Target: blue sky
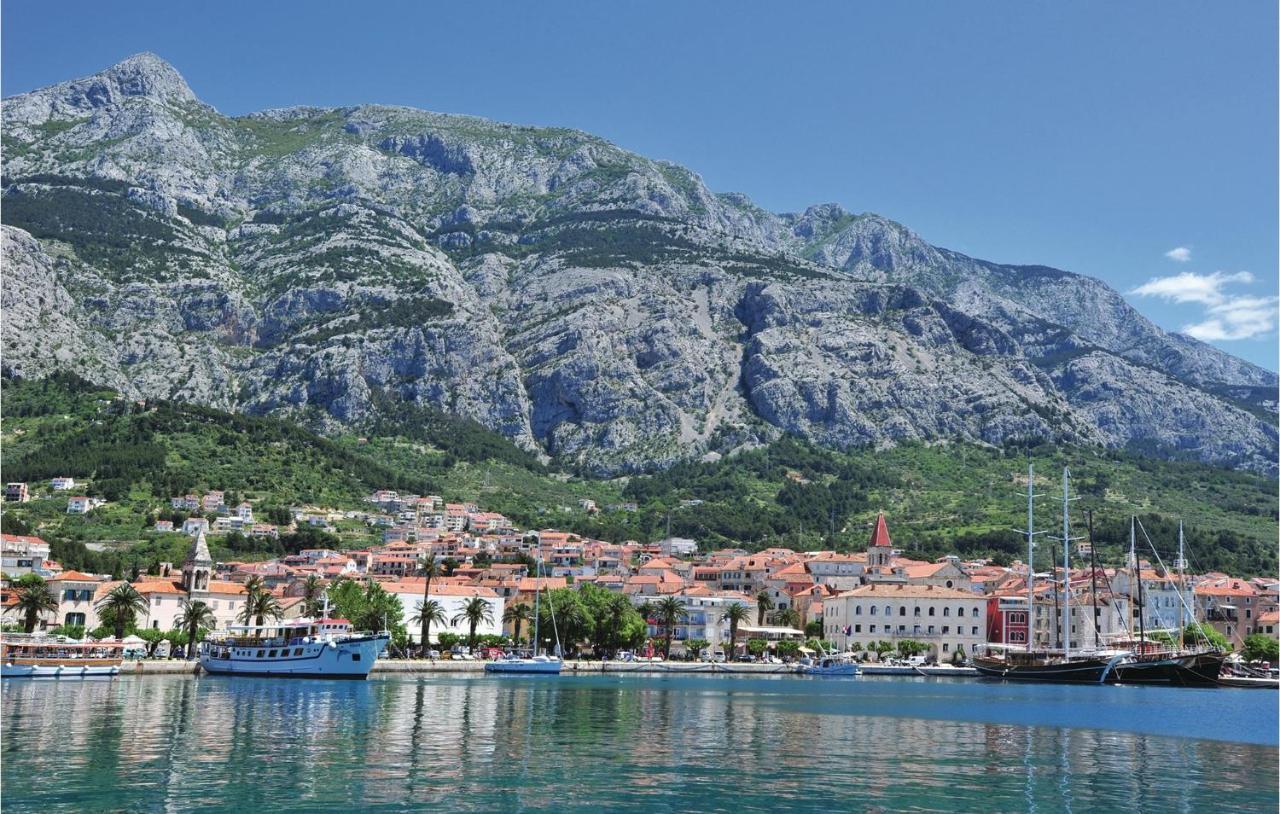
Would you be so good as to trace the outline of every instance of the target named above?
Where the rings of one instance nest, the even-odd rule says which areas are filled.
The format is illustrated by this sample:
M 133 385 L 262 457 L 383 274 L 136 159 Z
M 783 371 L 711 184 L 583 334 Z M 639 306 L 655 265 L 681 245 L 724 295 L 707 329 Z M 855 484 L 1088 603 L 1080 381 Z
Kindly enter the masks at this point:
M 898 219 L 932 242 L 991 260 L 1050 265 L 1102 277 L 1163 327 L 1191 332 L 1274 371 L 1277 367 L 1277 5 L 1263 0 L 1226 4 L 1164 2 L 848 3 L 477 3 L 169 2 L 11 2 L 4 4 L 2 82 L 5 96 L 96 71 L 132 53 L 150 49 L 173 63 L 203 99 L 229 115 L 294 104 L 335 105 L 378 102 L 588 130 L 635 151 L 688 165 L 716 191 L 742 191 L 770 210 L 789 211 L 827 200 Z

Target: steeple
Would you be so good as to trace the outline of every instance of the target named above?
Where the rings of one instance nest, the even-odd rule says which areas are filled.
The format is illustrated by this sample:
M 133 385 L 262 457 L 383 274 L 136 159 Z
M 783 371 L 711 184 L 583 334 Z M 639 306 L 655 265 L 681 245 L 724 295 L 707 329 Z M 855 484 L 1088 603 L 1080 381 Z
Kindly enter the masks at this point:
M 205 532 L 202 527 L 198 531 L 182 567 L 183 587 L 188 593 L 207 591 L 213 566 L 212 560 L 205 537 Z
M 884 514 L 880 513 L 877 518 L 876 524 L 870 542 L 868 550 L 868 565 L 872 567 L 885 567 L 889 565 L 892 554 L 892 545 Z

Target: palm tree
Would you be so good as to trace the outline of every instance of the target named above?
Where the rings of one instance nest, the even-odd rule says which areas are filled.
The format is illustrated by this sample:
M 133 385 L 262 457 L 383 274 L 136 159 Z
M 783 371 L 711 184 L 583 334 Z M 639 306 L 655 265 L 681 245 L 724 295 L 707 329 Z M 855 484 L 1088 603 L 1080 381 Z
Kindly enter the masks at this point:
M 503 614 L 503 624 L 511 623 L 513 630 L 513 639 L 518 645 L 521 629 L 524 623 L 532 619 L 532 611 L 530 607 L 527 603 L 522 603 L 511 605 L 506 607 Z
M 799 628 L 803 622 L 799 613 L 793 606 L 773 613 L 773 622 L 781 627 Z
M 418 603 L 416 614 L 410 618 L 409 622 L 420 622 L 422 627 L 423 645 L 422 651 L 424 658 L 429 651 L 429 629 L 432 624 L 443 625 L 447 623 L 447 616 L 442 605 L 433 599 Z
M 493 623 L 493 614 L 491 605 L 482 597 L 476 596 L 468 600 L 463 606 L 461 611 L 452 618 L 451 623 L 455 626 L 465 620 L 469 626 L 468 647 L 474 650 L 476 642 L 476 628 L 481 621 L 488 623 Z
M 201 628 L 210 629 L 216 627 L 217 621 L 210 607 L 204 601 L 187 599 L 182 599 L 180 613 L 175 620 L 176 626 L 185 632 L 187 637 L 187 660 L 194 658 L 197 639 Z
M 277 619 L 281 616 L 282 610 L 277 598 L 267 589 L 261 577 L 255 575 L 249 577 L 244 584 L 246 593 L 244 606 L 239 615 L 239 619 L 246 625 L 253 624 L 260 628 L 264 625 L 267 617 Z
M 59 607 L 59 602 L 43 578 L 36 574 L 30 573 L 22 576 L 17 583 L 15 608 L 24 619 L 24 629 L 26 633 L 32 633 L 40 615 L 46 612 L 56 612 Z
M 762 590 L 755 596 L 757 607 L 757 626 L 763 626 L 766 614 L 770 610 L 774 609 L 775 605 L 767 590 Z
M 728 646 L 725 650 L 726 662 L 732 662 L 735 654 L 736 636 L 739 625 L 750 618 L 750 610 L 746 605 L 740 602 L 734 602 L 725 608 L 724 618 L 729 624 L 729 641 Z
M 439 575 L 440 567 L 433 555 L 428 555 L 419 561 L 418 573 L 425 577 L 423 600 L 423 606 L 430 602 L 429 594 L 432 578 Z M 425 658 L 429 648 L 429 622 L 425 619 L 420 619 L 422 626 L 421 634 L 422 654 Z
M 323 582 L 316 574 L 310 574 L 303 583 L 303 615 L 314 618 L 321 612 L 322 606 L 321 600 L 324 588 Z
M 673 596 L 668 596 L 657 602 L 653 609 L 655 617 L 665 630 L 664 647 L 664 659 L 669 659 L 671 643 L 676 625 L 688 615 L 682 603 Z
M 147 611 L 149 606 L 147 600 L 129 583 L 123 582 L 110 591 L 97 603 L 96 608 L 101 616 L 110 618 L 114 631 L 115 638 L 122 639 L 128 626 L 134 622 L 138 614 Z

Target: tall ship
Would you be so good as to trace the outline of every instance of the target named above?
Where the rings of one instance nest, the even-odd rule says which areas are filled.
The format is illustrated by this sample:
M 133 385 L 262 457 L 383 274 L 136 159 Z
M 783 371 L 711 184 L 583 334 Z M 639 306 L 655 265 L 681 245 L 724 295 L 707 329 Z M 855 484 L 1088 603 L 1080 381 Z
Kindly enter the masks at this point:
M 1030 631 L 1033 623 L 1034 585 L 1034 526 L 1034 466 L 1029 462 L 1027 482 L 1027 599 L 1029 636 L 1026 647 L 990 647 L 986 655 L 974 655 L 971 662 L 981 675 L 989 678 L 1016 681 L 1101 684 L 1113 679 L 1116 666 L 1129 655 L 1128 651 L 1106 650 L 1073 653 L 1071 648 L 1070 573 L 1069 470 L 1064 467 L 1062 479 L 1063 489 L 1063 571 L 1062 594 L 1064 599 L 1060 627 L 1061 650 L 1037 650 L 1032 647 Z
M 1185 558 L 1185 547 L 1182 522 L 1179 523 L 1179 552 L 1175 565 L 1178 571 L 1178 619 L 1176 625 L 1177 640 L 1174 648 L 1162 641 L 1150 641 L 1147 637 L 1141 565 L 1136 553 L 1136 518 L 1131 518 L 1129 566 L 1132 570 L 1131 589 L 1136 584 L 1137 591 L 1136 602 L 1138 635 L 1133 648 L 1134 653 L 1115 667 L 1115 679 L 1118 683 L 1202 687 L 1218 686 L 1220 674 L 1227 655 L 1210 647 L 1186 647 L 1184 618 L 1195 618 L 1183 597 Z M 1153 547 L 1153 553 L 1159 558 Z
M 352 632 L 350 623 L 345 619 L 323 618 L 314 620 L 302 619 L 260 626 L 250 625 L 232 626 L 201 643 L 200 664 L 205 671 L 212 674 L 275 677 L 344 679 L 365 679 L 390 640 L 389 632 L 366 633 Z

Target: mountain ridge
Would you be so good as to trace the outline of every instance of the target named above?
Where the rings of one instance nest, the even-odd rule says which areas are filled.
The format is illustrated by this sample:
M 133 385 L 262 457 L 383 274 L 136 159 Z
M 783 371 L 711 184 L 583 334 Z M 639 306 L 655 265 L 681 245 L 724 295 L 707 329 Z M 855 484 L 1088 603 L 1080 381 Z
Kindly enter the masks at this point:
M 526 447 L 601 473 L 631 471 L 760 443 L 791 431 L 836 447 L 956 438 L 994 443 L 1029 437 L 1155 450 L 1275 474 L 1275 375 L 1197 341 L 1160 330 L 1101 281 L 1064 270 L 993 263 L 929 245 L 904 226 L 872 213 L 852 214 L 833 203 L 775 216 L 736 193 L 711 193 L 696 174 L 676 164 L 646 159 L 579 130 L 531 127 L 391 106 L 293 107 L 230 118 L 199 101 L 177 71 L 156 56 L 142 53 L 98 74 L 5 99 L 4 259 L 17 272 L 4 288 L 5 303 L 31 330 L 4 329 L 6 366 L 24 376 L 65 368 L 135 395 L 180 398 L 249 413 L 287 413 L 317 426 L 353 426 L 373 418 L 379 398 L 403 399 L 472 417 Z

